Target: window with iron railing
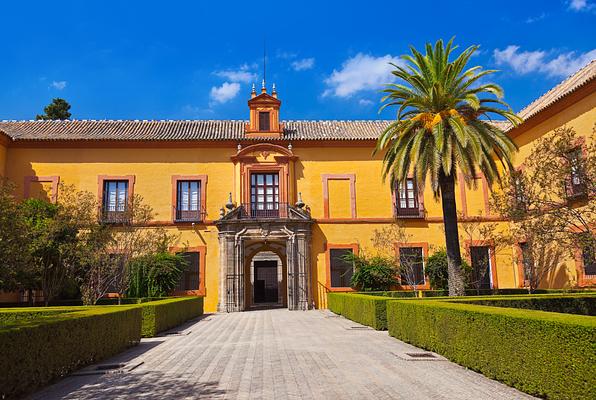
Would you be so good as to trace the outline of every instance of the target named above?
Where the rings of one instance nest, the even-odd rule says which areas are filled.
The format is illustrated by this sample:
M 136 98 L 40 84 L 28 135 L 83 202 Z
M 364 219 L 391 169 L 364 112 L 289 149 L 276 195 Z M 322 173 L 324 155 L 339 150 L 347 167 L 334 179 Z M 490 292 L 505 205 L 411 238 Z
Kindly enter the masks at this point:
M 279 173 L 251 173 L 251 195 L 250 212 L 251 216 L 256 217 L 262 216 L 265 217 L 274 217 L 279 215 Z
M 124 222 L 128 210 L 129 202 L 129 182 L 126 180 L 104 180 L 103 195 L 101 213 L 102 220 L 105 222 L 114 223 Z
M 201 221 L 203 218 L 203 211 L 201 208 L 201 181 L 197 180 L 179 180 L 177 183 L 177 196 L 175 210 L 175 221 Z
M 418 188 L 415 179 L 409 178 L 402 182 L 397 182 L 395 185 L 395 190 L 396 208 L 395 212 L 397 217 L 412 217 L 420 215 L 418 196 Z
M 567 191 L 570 196 L 580 196 L 586 194 L 586 181 L 582 148 L 578 147 L 568 153 L 567 158 L 569 162 L 570 174 Z

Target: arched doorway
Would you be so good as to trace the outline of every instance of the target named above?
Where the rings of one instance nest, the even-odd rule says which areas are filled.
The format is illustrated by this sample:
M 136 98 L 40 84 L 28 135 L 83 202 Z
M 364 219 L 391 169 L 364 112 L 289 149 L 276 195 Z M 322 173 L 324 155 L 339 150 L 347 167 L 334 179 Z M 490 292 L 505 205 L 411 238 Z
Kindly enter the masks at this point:
M 249 272 L 250 282 L 249 286 L 251 294 L 249 302 L 252 308 L 282 307 L 286 307 L 286 281 L 284 271 L 284 264 L 281 259 L 276 253 L 269 251 L 262 251 L 254 255 L 252 259 Z
M 245 286 L 244 295 L 245 309 L 273 308 L 282 307 L 287 307 L 287 264 L 285 243 L 281 242 L 255 242 L 247 244 L 244 271 L 244 280 Z

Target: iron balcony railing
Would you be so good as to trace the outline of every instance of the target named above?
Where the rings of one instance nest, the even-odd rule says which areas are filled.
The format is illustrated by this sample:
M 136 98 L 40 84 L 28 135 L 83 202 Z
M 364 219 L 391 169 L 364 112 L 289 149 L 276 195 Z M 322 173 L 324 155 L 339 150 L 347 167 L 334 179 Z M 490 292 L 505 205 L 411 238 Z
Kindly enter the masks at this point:
M 289 203 L 244 203 L 240 205 L 240 219 L 271 219 L 288 218 L 289 214 Z
M 101 222 L 109 224 L 122 224 L 130 222 L 131 218 L 130 214 L 127 207 L 120 209 L 116 209 L 105 207 L 100 207 L 100 214 L 99 212 Z
M 408 217 L 411 218 L 416 217 L 420 217 L 420 211 L 418 207 L 414 208 L 405 208 L 395 207 L 395 217 L 398 218 Z
M 200 209 L 194 210 L 181 210 L 176 207 L 173 207 L 174 213 L 175 222 L 200 222 L 204 221 L 205 215 L 205 211 Z

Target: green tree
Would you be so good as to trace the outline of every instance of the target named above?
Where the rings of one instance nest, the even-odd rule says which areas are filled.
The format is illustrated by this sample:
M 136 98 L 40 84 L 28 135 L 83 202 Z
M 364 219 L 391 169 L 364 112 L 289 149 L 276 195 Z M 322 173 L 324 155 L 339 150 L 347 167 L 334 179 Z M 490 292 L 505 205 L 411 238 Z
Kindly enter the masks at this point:
M 71 113 L 69 112 L 71 105 L 65 100 L 61 98 L 54 98 L 50 104 L 44 108 L 44 114 L 36 115 L 36 120 L 66 120 L 71 117 Z
M 188 263 L 182 256 L 164 252 L 154 254 L 150 254 L 132 259 L 129 264 L 130 282 L 127 294 L 132 297 L 163 297 L 168 295 L 177 285 L 184 269 Z
M 0 290 L 11 291 L 27 286 L 33 275 L 30 269 L 29 254 L 26 250 L 27 248 L 27 240 L 24 234 L 25 230 L 24 220 L 21 216 L 19 205 L 14 196 L 15 185 L 7 179 L 0 177 Z
M 383 291 L 390 290 L 392 286 L 396 285 L 399 281 L 395 278 L 398 274 L 398 270 L 395 265 L 392 257 L 377 255 L 370 257 L 365 254 L 358 255 L 350 252 L 342 257 L 345 261 L 354 264 L 354 273 L 351 279 L 351 286 L 361 291 Z
M 395 69 L 392 73 L 403 82 L 387 85 L 381 110 L 387 107 L 397 107 L 397 118 L 379 137 L 375 151 L 385 151 L 384 158 L 383 178 L 390 176 L 392 182 L 404 182 L 412 172 L 422 190 L 428 177 L 435 197 L 441 198 L 442 204 L 449 275 L 449 295 L 464 295 L 464 279 L 461 273 L 461 262 L 455 195 L 455 188 L 457 169 L 462 172 L 467 185 L 472 186 L 478 170 L 482 172 L 490 185 L 501 179 L 499 164 L 504 168 L 511 168 L 511 157 L 517 149 L 512 140 L 500 129 L 488 120 L 494 116 L 504 118 L 515 125 L 521 121 L 502 100 L 504 90 L 492 83 L 482 83 L 481 79 L 495 72 L 478 66 L 467 68 L 467 63 L 479 46 L 470 46 L 451 62 L 450 57 L 455 47 L 452 39 L 445 46 L 442 40 L 437 41 L 434 47 L 430 43 L 426 45 L 426 55 L 411 47 L 411 55 L 402 56 L 405 66 L 393 64 Z

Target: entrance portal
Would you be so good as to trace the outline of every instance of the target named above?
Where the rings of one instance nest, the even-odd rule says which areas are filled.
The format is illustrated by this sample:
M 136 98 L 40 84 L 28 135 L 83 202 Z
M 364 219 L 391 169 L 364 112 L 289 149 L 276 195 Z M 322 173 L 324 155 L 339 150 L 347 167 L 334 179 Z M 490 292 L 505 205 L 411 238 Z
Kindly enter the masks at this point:
M 278 303 L 278 263 L 275 261 L 254 261 L 254 302 L 256 306 L 264 303 Z

